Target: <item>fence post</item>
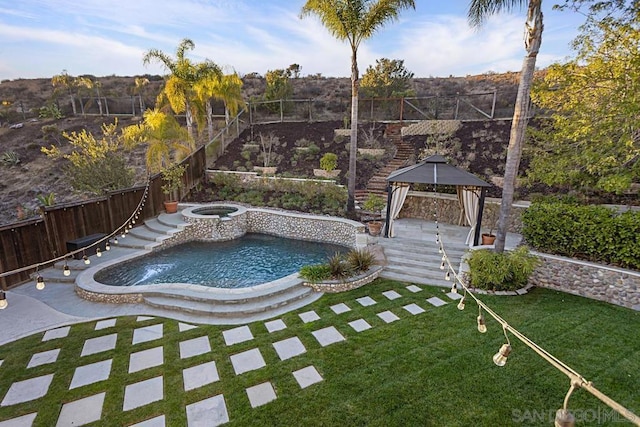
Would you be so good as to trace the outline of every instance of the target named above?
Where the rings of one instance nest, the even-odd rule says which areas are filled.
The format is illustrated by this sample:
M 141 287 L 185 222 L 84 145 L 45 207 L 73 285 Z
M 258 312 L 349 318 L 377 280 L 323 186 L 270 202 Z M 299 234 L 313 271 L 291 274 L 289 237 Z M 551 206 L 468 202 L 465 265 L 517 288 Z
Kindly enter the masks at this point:
M 283 122 L 284 120 L 284 110 L 283 99 L 281 98 L 279 102 L 280 104 L 280 122 Z

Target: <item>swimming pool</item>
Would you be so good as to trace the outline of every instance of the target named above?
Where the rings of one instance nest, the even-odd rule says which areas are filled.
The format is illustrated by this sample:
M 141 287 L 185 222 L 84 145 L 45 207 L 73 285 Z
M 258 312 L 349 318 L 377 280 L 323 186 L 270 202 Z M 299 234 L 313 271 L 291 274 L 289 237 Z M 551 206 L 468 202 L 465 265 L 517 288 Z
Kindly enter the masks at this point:
M 219 242 L 188 242 L 103 269 L 97 272 L 94 277 L 97 282 L 113 286 L 134 286 L 173 283 L 186 283 L 218 288 L 233 289 L 249 287 L 272 281 L 297 272 L 304 265 L 321 263 L 336 252 L 345 252 L 348 248 L 339 245 L 284 238 L 261 234 L 250 233 L 234 240 Z

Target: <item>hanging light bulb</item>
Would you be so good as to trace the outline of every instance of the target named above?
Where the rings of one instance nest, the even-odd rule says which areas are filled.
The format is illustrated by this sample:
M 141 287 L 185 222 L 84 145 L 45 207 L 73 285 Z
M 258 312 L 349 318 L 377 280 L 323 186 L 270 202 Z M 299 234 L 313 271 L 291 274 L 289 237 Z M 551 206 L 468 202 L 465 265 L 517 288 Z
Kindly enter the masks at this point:
M 559 409 L 556 413 L 554 425 L 557 427 L 575 427 L 575 418 L 568 409 Z
M 89 258 L 85 253 L 82 258 L 85 265 L 89 265 L 91 261 L 90 260 Z
M 133 224 L 137 224 L 136 223 L 137 215 L 135 217 L 136 219 L 134 219 L 130 222 Z
M 42 290 L 45 288 L 45 284 L 44 280 L 42 276 L 38 274 L 37 278 L 36 279 L 36 289 L 38 290 Z
M 443 252 L 441 245 L 438 250 L 439 254 L 442 254 Z
M 110 241 L 108 240 L 107 240 L 105 245 L 105 249 L 106 251 L 110 251 L 111 249 Z
M 465 297 L 463 297 L 459 302 L 457 306 L 458 310 L 462 310 L 461 311 L 465 309 Z
M 99 247 L 97 248 L 96 249 L 96 255 L 97 257 L 101 257 L 102 255 L 102 253 Z
M 455 280 L 451 288 L 450 292 L 456 294 L 458 293 L 457 284 L 456 286 Z
M 507 359 L 511 351 L 511 346 L 508 344 L 503 344 L 500 349 L 493 357 L 493 361 L 496 365 L 501 367 L 505 365 L 507 361 Z
M 128 224 L 128 229 L 132 229 L 133 227 L 131 223 Z
M 436 243 L 439 244 L 440 242 L 440 238 L 439 233 L 436 233 Z
M 446 261 L 446 254 L 443 254 L 442 259 L 442 261 Z
M 446 275 L 445 276 L 445 280 L 449 281 L 451 280 L 451 276 L 450 271 L 447 271 Z M 453 290 L 452 291 L 453 293 Z
M 114 244 L 117 245 L 118 243 L 118 239 L 116 236 L 114 239 Z
M 485 333 L 487 332 L 487 328 L 485 322 L 484 316 L 483 316 L 482 312 L 480 312 L 477 318 L 477 328 L 480 333 Z
M 7 308 L 8 304 L 8 302 L 6 299 L 6 295 L 4 291 L 0 291 L 0 309 L 4 309 Z
M 65 263 L 64 267 L 63 268 L 63 275 L 66 276 L 70 276 L 71 272 L 69 266 Z
M 445 269 L 445 261 L 442 261 L 441 266 L 440 264 L 440 269 L 443 270 Z
M 121 238 L 124 239 L 126 234 L 124 230 L 121 232 Z

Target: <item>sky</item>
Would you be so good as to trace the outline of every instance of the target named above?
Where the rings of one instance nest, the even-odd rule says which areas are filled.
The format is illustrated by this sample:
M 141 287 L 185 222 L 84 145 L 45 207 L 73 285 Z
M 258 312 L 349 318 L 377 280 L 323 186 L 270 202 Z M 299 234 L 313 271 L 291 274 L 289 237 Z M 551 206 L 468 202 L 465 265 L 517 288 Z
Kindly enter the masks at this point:
M 166 74 L 159 64 L 142 65 L 143 54 L 154 47 L 174 58 L 176 48 L 182 39 L 189 38 L 195 43 L 195 49 L 186 55 L 194 61 L 212 60 L 230 71 L 235 70 L 241 75 L 254 72 L 264 75 L 268 70 L 287 68 L 290 64 L 300 64 L 302 76 L 320 74 L 327 77 L 350 77 L 350 49 L 347 43 L 335 39 L 314 16 L 299 18 L 303 0 L 0 0 L 0 80 L 22 78 L 49 78 L 65 70 L 72 76 L 89 74 L 97 77 L 113 75 L 126 76 Z M 524 57 L 523 39 L 525 10 L 493 16 L 479 29 L 470 28 L 466 18 L 468 0 L 416 0 L 416 8 L 402 11 L 399 21 L 389 22 L 369 39 L 363 41 L 358 50 L 358 63 L 361 74 L 379 58 L 402 59 L 406 68 L 417 77 L 465 76 L 493 72 L 519 71 Z M 583 20 L 576 14 L 551 10 L 554 1 L 543 4 L 544 18 L 543 42 L 537 63 L 539 69 L 572 55 L 570 44 Z

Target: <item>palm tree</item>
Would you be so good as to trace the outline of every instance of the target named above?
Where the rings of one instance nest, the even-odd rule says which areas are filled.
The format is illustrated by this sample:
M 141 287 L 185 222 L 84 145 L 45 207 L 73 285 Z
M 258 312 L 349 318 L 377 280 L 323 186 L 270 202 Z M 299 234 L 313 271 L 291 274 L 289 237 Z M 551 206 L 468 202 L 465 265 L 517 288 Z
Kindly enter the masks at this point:
M 411 7 L 415 9 L 415 1 L 411 0 L 307 0 L 301 11 L 301 17 L 316 15 L 333 36 L 342 41 L 347 39 L 351 48 L 351 76 L 352 90 L 351 113 L 350 151 L 349 162 L 347 211 L 352 213 L 355 209 L 356 160 L 357 150 L 358 105 L 359 73 L 357 59 L 357 50 L 362 41 L 369 38 L 382 26 L 387 22 L 398 19 L 401 10 Z
M 516 7 L 527 5 L 527 19 L 525 25 L 525 45 L 526 53 L 522 67 L 512 123 L 506 161 L 501 205 L 495 244 L 495 251 L 504 252 L 508 222 L 514 195 L 516 182 L 528 118 L 530 99 L 530 90 L 534 75 L 536 59 L 541 45 L 543 26 L 543 16 L 541 8 L 542 0 L 472 0 L 469 7 L 468 16 L 471 25 L 475 27 L 481 26 L 489 16 L 504 11 L 510 11 Z
M 187 129 L 191 137 L 194 138 L 193 123 L 193 110 L 192 101 L 194 98 L 193 87 L 198 81 L 211 75 L 221 75 L 220 67 L 211 61 L 207 60 L 205 62 L 195 64 L 185 57 L 186 51 L 194 49 L 195 45 L 191 40 L 186 38 L 181 41 L 176 51 L 176 58 L 174 59 L 157 49 L 151 49 L 143 56 L 143 63 L 146 65 L 153 61 L 161 62 L 171 74 L 166 81 L 162 94 L 169 103 L 175 114 L 185 113 Z
M 225 108 L 225 123 L 228 125 L 230 121 L 230 116 L 235 116 L 240 108 L 246 106 L 242 96 L 242 88 L 243 82 L 236 72 L 230 74 L 226 74 L 221 77 L 214 76 L 203 79 L 194 86 L 195 91 L 200 103 L 205 105 L 208 128 L 209 143 L 213 138 L 213 131 L 212 108 L 210 102 L 211 98 L 223 101 Z

